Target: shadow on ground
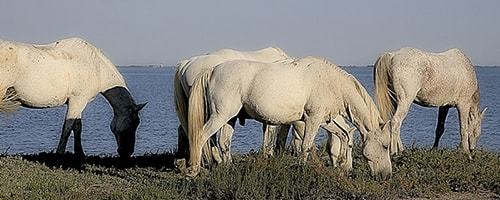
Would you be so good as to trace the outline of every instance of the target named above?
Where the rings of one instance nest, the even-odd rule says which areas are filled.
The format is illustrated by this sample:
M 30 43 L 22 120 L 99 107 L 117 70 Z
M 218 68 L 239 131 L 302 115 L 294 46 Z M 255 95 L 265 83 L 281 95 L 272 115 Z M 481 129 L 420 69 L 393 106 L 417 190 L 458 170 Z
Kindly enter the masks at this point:
M 175 153 L 150 153 L 138 156 L 133 156 L 128 159 L 124 159 L 114 156 L 88 156 L 84 158 L 75 155 L 71 153 L 67 153 L 63 155 L 47 152 L 41 152 L 43 153 L 36 154 L 18 155 L 26 160 L 43 164 L 49 167 L 56 167 L 66 169 L 76 169 L 80 170 L 85 169 L 86 166 L 90 165 L 106 167 L 112 167 L 120 169 L 139 167 L 144 168 L 149 167 L 164 170 L 171 170 L 175 168 L 174 163 L 176 157 Z

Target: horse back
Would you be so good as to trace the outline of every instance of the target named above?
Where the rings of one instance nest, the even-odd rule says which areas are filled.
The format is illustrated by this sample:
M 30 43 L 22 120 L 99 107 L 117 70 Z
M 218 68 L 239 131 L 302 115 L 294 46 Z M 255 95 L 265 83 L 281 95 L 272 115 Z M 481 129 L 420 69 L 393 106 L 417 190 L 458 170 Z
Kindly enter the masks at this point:
M 282 64 L 274 64 L 250 61 L 229 61 L 221 64 L 215 67 L 212 76 L 209 86 L 211 96 L 215 97 L 214 102 L 232 101 L 236 101 L 241 103 L 247 113 L 253 118 L 260 119 L 274 123 L 288 123 L 301 117 L 308 95 L 307 90 L 303 80 L 304 78 L 300 70 L 295 69 L 291 66 L 287 66 Z
M 397 79 L 393 83 L 409 90 L 416 89 L 416 102 L 422 105 L 429 106 L 454 105 L 463 98 L 471 96 L 477 89 L 477 81 L 473 66 L 465 54 L 458 49 L 453 49 L 439 53 L 434 53 L 426 52 L 416 49 L 406 49 L 402 52 L 396 53 L 393 59 L 392 73 L 393 79 Z M 406 91 L 411 94 L 414 91 Z
M 99 50 L 89 43 L 82 39 L 78 38 L 70 38 L 47 44 L 38 45 L 19 43 L 16 46 L 18 59 L 16 66 L 18 70 L 17 78 L 15 86 L 17 90 L 25 90 L 22 92 L 28 96 L 40 96 L 35 94 L 41 93 L 46 97 L 39 97 L 48 99 L 56 97 L 62 100 L 75 96 L 80 96 L 84 98 L 91 99 L 95 97 L 98 93 L 110 88 L 117 86 L 121 86 L 126 88 L 125 83 L 123 78 L 116 68 Z M 43 102 L 43 100 L 34 99 L 34 100 Z

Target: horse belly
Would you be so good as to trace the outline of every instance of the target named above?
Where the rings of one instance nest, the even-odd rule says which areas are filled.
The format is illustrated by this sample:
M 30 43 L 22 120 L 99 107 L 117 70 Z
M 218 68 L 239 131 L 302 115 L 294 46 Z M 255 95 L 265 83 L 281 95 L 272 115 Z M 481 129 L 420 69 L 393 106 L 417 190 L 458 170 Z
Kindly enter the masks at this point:
M 457 100 L 460 93 L 463 88 L 461 85 L 459 80 L 455 80 L 454 77 L 440 77 L 440 79 L 436 79 L 432 80 L 427 79 L 424 83 L 420 89 L 417 94 L 414 102 L 420 105 L 430 107 L 436 107 L 449 105 L 453 106 Z
M 284 107 L 283 104 L 266 105 L 260 104 L 261 105 L 253 104 L 245 104 L 244 107 L 246 113 L 251 117 L 259 121 L 264 122 L 268 124 L 289 124 L 293 122 L 301 119 L 303 112 L 299 105 L 294 108 L 292 106 Z
M 265 121 L 272 124 L 287 124 L 301 119 L 306 101 L 304 90 L 300 86 L 296 86 L 292 84 L 287 85 L 275 84 L 269 82 L 268 84 L 262 84 L 260 87 L 254 88 L 244 103 L 244 106 L 249 115 L 259 120 Z
M 14 87 L 22 103 L 27 106 L 37 108 L 51 107 L 58 106 L 64 104 L 67 100 L 69 91 L 69 87 L 70 81 L 66 79 L 70 78 L 61 73 L 56 73 L 54 74 L 46 72 L 38 71 L 33 71 L 35 72 L 25 74 L 17 79 Z
M 422 106 L 429 107 L 450 106 L 454 106 L 456 102 L 455 94 L 457 93 L 452 90 L 446 90 L 448 91 L 438 89 L 428 90 L 425 89 L 427 88 L 422 88 L 417 94 L 417 95 L 414 100 L 414 104 L 415 103 Z

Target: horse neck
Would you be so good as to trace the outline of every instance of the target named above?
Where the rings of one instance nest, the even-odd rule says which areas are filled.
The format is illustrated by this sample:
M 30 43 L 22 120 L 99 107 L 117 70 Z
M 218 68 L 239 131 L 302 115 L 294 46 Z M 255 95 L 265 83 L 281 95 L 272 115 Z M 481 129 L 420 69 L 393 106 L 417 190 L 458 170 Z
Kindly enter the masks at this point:
M 115 115 L 123 115 L 127 116 L 132 112 L 135 107 L 135 102 L 130 93 L 126 88 L 118 86 L 119 87 L 114 87 L 103 92 L 102 93 L 112 107 Z
M 100 81 L 101 79 L 100 91 L 103 92 L 110 89 L 110 88 L 119 87 L 127 88 L 125 81 L 123 77 L 114 64 L 97 49 L 95 50 L 95 59 L 97 59 L 96 65 L 97 63 L 99 70 L 100 68 Z
M 348 117 L 352 119 L 354 125 L 356 125 L 359 130 L 365 130 L 364 133 L 370 133 L 377 129 L 382 122 L 379 112 L 375 104 L 370 96 L 366 90 L 357 80 L 352 77 L 349 77 L 352 82 L 352 87 L 344 87 L 344 89 L 350 89 L 350 91 L 344 91 L 346 108 Z

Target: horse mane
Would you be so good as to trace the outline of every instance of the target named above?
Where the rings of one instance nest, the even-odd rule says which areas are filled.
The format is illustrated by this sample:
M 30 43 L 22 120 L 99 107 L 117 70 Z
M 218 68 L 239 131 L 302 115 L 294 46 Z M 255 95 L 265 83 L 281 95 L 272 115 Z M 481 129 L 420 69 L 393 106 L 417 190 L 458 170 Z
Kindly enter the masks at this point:
M 279 52 L 281 55 L 285 57 L 290 58 L 290 56 L 282 49 L 278 47 L 270 47 L 268 48 L 272 48 Z
M 351 74 L 350 74 L 325 58 L 321 57 L 309 56 L 304 59 L 311 60 L 311 62 L 309 65 L 313 64 L 315 62 L 319 62 L 326 65 L 331 66 L 331 70 L 332 69 L 337 73 L 346 78 L 354 85 L 356 90 L 361 97 L 363 101 L 366 105 L 370 114 L 370 118 L 371 118 L 370 122 L 373 128 L 374 127 L 378 127 L 380 122 L 382 121 L 378 108 L 369 94 L 359 81 Z
M 377 127 L 381 124 L 379 124 L 382 120 L 380 113 L 378 109 L 378 108 L 369 94 L 359 81 L 349 74 L 349 77 L 352 82 L 355 86 L 356 89 L 362 98 L 368 108 L 369 114 L 370 112 L 370 118 L 373 120 L 370 120 L 372 127 Z

